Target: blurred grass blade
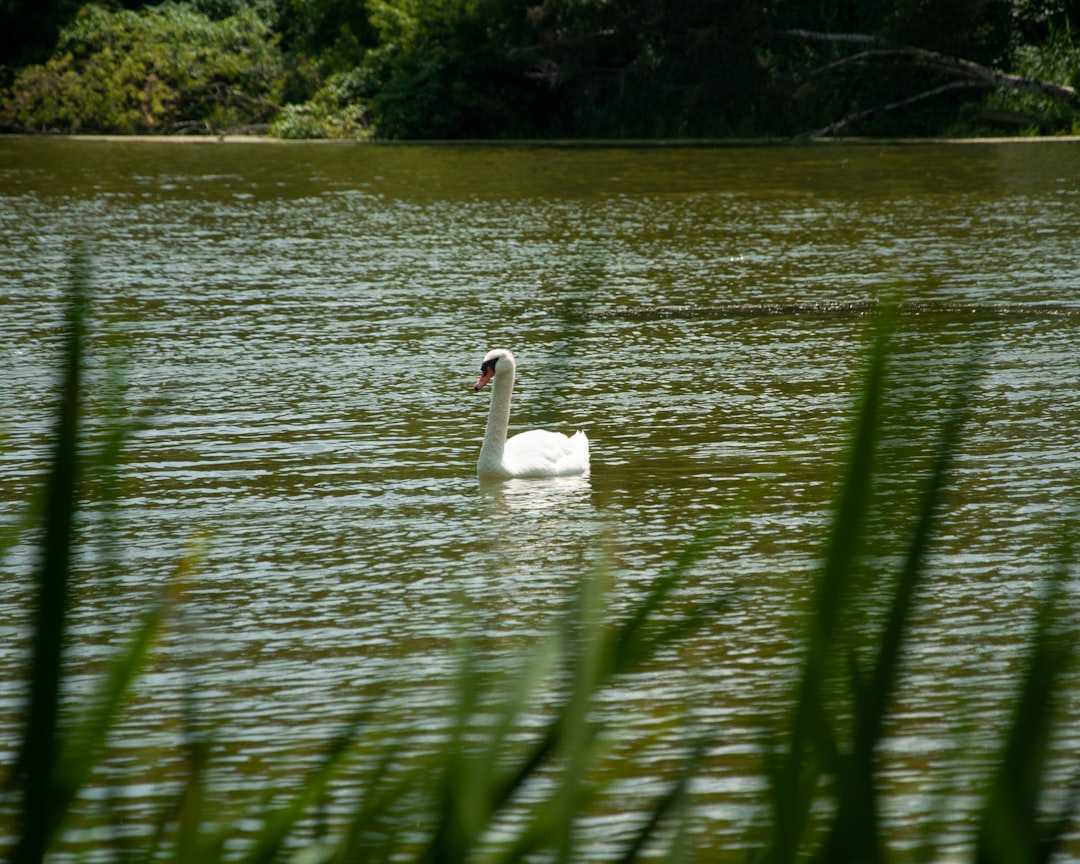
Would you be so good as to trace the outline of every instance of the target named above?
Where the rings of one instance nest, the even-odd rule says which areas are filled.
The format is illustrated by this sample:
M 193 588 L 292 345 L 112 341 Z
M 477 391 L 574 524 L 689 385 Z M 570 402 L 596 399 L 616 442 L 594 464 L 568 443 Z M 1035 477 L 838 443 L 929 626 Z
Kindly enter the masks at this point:
M 575 841 L 573 826 L 584 793 L 586 773 L 594 760 L 596 729 L 590 718 L 595 701 L 596 694 L 617 667 L 617 659 L 606 654 L 606 627 L 607 597 L 599 572 L 592 579 L 588 579 L 579 593 L 572 637 L 567 646 L 570 676 L 569 695 L 562 708 L 562 730 L 556 755 L 561 769 L 560 789 L 553 794 L 554 811 L 549 833 L 556 851 L 556 860 L 563 863 L 572 859 Z
M 692 632 L 730 601 L 730 597 L 716 598 L 656 632 L 650 625 L 654 617 L 674 590 L 684 582 L 691 569 L 714 550 L 718 536 L 727 526 L 729 518 L 717 518 L 695 532 L 691 540 L 682 547 L 674 562 L 653 581 L 644 597 L 640 600 L 626 621 L 611 633 L 609 641 L 610 656 L 608 674 L 613 675 L 630 671 L 645 663 L 666 645 Z
M 54 782 L 58 764 L 59 695 L 62 672 L 62 652 L 65 639 L 73 541 L 73 527 L 77 505 L 79 477 L 78 443 L 88 274 L 82 261 L 75 262 L 67 314 L 62 378 L 51 462 L 45 486 L 41 560 L 37 578 L 29 680 L 29 698 L 17 770 L 21 786 L 20 835 L 13 855 L 13 864 L 36 864 L 42 860 L 63 812 L 57 805 Z
M 876 754 L 890 701 L 895 693 L 904 641 L 918 588 L 922 582 L 925 566 L 955 454 L 968 412 L 968 401 L 975 380 L 976 363 L 970 362 L 956 388 L 945 424 L 939 436 L 926 487 L 908 544 L 908 549 L 894 587 L 886 619 L 880 632 L 873 665 L 868 675 L 861 675 L 855 659 L 854 646 L 849 645 L 848 666 L 853 700 L 853 740 L 851 750 L 835 754 L 838 783 L 838 803 L 829 834 L 818 853 L 819 859 L 826 862 L 851 860 L 870 861 L 883 859 L 882 836 L 875 784 Z
M 837 751 L 822 693 L 827 663 L 835 644 L 843 612 L 849 596 L 870 495 L 881 420 L 886 365 L 892 321 L 878 322 L 845 476 L 831 526 L 825 559 L 812 603 L 802 667 L 784 737 L 786 741 L 768 764 L 772 817 L 769 860 L 781 864 L 794 861 L 806 830 L 807 819 L 823 766 L 821 758 Z
M 1075 521 L 1071 521 L 1065 533 L 1066 546 L 1061 563 L 1048 581 L 1039 605 L 1028 658 L 1014 703 L 1014 713 L 999 762 L 982 811 L 975 860 L 980 864 L 1005 864 L 1047 861 L 1062 840 L 1062 829 L 1069 826 L 1071 813 L 1062 812 L 1050 833 L 1040 826 L 1039 807 L 1042 786 L 1047 780 L 1053 730 L 1063 698 L 1062 686 L 1069 671 L 1075 668 L 1078 657 L 1078 627 L 1072 606 L 1068 601 L 1070 575 L 1075 563 Z M 1076 805 L 1075 789 L 1078 777 L 1071 778 L 1074 789 L 1067 797 L 1066 808 Z
M 167 590 L 161 601 L 149 612 L 127 648 L 122 651 L 105 677 L 101 689 L 88 707 L 80 724 L 64 737 L 62 744 L 63 757 L 58 768 L 53 803 L 61 818 L 88 779 L 104 748 L 106 738 L 146 662 L 159 634 L 162 624 L 173 605 L 181 587 L 179 577 Z
M 685 579 L 691 569 L 715 548 L 716 539 L 727 521 L 718 519 L 696 532 L 693 538 L 680 551 L 674 563 L 655 579 L 649 589 L 622 623 L 612 626 L 605 625 L 588 610 L 590 604 L 598 602 L 596 594 L 605 576 L 599 567 L 583 584 L 565 628 L 567 644 L 573 645 L 576 633 L 592 628 L 593 650 L 580 655 L 578 660 L 592 665 L 576 669 L 570 680 L 581 686 L 586 680 L 594 693 L 614 677 L 631 672 L 647 662 L 664 647 L 700 628 L 720 608 L 730 602 L 730 597 L 715 598 L 662 625 L 656 625 L 654 620 L 663 610 L 670 595 Z M 498 810 L 513 798 L 516 792 L 554 758 L 570 728 L 580 737 L 580 730 L 572 725 L 581 721 L 581 691 L 572 688 L 569 697 L 562 702 L 555 715 L 526 757 L 515 764 L 494 793 L 493 811 Z
M 530 701 L 535 698 L 544 682 L 553 672 L 558 653 L 554 639 L 542 642 L 524 657 L 521 668 L 509 683 L 505 694 L 499 697 L 497 706 L 484 709 L 477 683 L 479 676 L 475 652 L 463 644 L 456 692 L 457 718 L 444 763 L 439 770 L 441 784 L 435 806 L 439 825 L 420 860 L 431 861 L 449 861 L 464 860 L 476 846 L 501 809 L 510 802 L 506 796 L 505 767 L 508 749 L 514 749 L 513 734 Z M 486 722 L 482 736 L 470 736 L 470 728 L 480 711 L 497 722 L 490 724 Z
M 420 764 L 403 769 L 406 751 L 402 742 L 393 742 L 384 749 L 371 770 L 367 772 L 363 782 L 364 794 L 336 850 L 328 859 L 338 864 L 357 861 L 374 862 L 389 859 L 393 854 L 397 827 L 389 816 L 395 807 L 424 785 L 437 768 L 432 757 L 420 760 Z M 414 826 L 409 824 L 406 830 L 411 830 Z
M 255 840 L 254 847 L 244 860 L 250 864 L 269 864 L 277 858 L 290 834 L 298 823 L 311 809 L 324 794 L 329 783 L 333 778 L 357 741 L 359 729 L 366 719 L 367 710 L 359 713 L 328 743 L 320 760 L 300 782 L 297 791 L 286 805 L 265 815 L 262 828 Z
M 690 755 L 683 763 L 674 781 L 668 790 L 654 805 L 647 820 L 623 854 L 618 860 L 620 864 L 633 864 L 640 859 L 647 844 L 667 818 L 685 801 L 690 783 L 697 772 L 701 761 L 704 757 L 708 744 L 707 738 L 698 738 Z
M 487 822 L 491 811 L 490 780 L 481 766 L 488 761 L 476 755 L 469 743 L 469 726 L 480 697 L 474 652 L 466 643 L 460 649 L 453 725 L 450 738 L 444 748 L 444 755 L 432 779 L 436 789 L 433 806 L 436 824 L 431 838 L 418 860 L 422 862 L 455 862 L 464 860 Z

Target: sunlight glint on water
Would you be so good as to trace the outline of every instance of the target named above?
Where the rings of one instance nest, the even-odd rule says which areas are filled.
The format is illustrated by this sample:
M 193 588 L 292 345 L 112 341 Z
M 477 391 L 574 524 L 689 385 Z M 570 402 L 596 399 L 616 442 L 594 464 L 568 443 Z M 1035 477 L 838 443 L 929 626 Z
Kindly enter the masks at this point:
M 128 356 L 129 405 L 152 418 L 131 444 L 121 510 L 123 565 L 103 582 L 89 580 L 102 550 L 85 555 L 72 654 L 76 690 L 88 691 L 110 648 L 194 543 L 206 550 L 176 623 L 106 766 L 121 777 L 132 764 L 156 766 L 120 789 L 129 831 L 148 831 L 176 752 L 187 697 L 218 744 L 215 779 L 222 796 L 255 801 L 269 777 L 294 777 L 362 699 L 383 698 L 386 729 L 417 723 L 434 742 L 445 729 L 454 644 L 469 631 L 491 675 L 548 632 L 583 574 L 598 565 L 612 569 L 614 610 L 624 609 L 701 524 L 734 512 L 720 548 L 684 588 L 688 595 L 734 592 L 730 609 L 681 652 L 609 694 L 597 713 L 621 724 L 616 754 L 639 767 L 616 784 L 621 810 L 596 817 L 594 855 L 633 829 L 625 814 L 654 793 L 685 744 L 672 734 L 683 713 L 722 730 L 695 787 L 699 843 L 739 848 L 753 819 L 761 729 L 782 702 L 863 368 L 867 321 L 858 317 L 624 318 L 593 315 L 617 307 L 901 299 L 1064 304 L 1080 300 L 1080 148 L 1075 144 L 958 147 L 680 148 L 208 146 L 0 140 L 1 344 L 0 514 L 10 524 L 41 476 L 66 268 L 77 243 L 93 256 L 95 348 L 117 343 Z M 1038 580 L 1053 562 L 1058 519 L 1076 495 L 1080 464 L 1080 343 L 1077 318 L 939 316 L 902 319 L 896 339 L 897 402 L 879 522 L 903 519 L 905 498 L 970 344 L 982 344 L 982 375 L 924 602 L 887 763 L 898 836 L 928 809 L 923 778 L 956 760 L 960 734 L 968 767 L 994 746 Z M 489 397 L 471 394 L 481 356 L 499 345 L 518 353 L 513 425 L 588 430 L 594 455 L 589 479 L 479 486 L 473 473 Z M 9 755 L 16 728 L 31 551 L 29 536 L 6 560 L 0 591 L 0 752 Z M 966 841 L 963 800 L 948 827 L 959 848 Z M 1062 760 L 1080 761 L 1080 737 L 1062 741 Z M 886 562 L 898 553 L 885 540 L 871 555 Z

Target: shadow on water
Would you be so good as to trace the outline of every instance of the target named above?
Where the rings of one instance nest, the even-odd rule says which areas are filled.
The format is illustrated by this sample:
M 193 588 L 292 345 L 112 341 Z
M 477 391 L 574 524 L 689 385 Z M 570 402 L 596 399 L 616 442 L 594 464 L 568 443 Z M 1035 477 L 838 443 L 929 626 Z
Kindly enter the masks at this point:
M 590 313 L 593 318 L 636 319 L 654 320 L 668 318 L 707 319 L 820 316 L 857 318 L 889 313 L 904 317 L 927 316 L 954 316 L 972 319 L 999 318 L 1080 318 L 1080 306 L 1074 304 L 1052 303 L 967 302 L 935 301 L 907 301 L 891 304 L 870 300 L 829 302 L 751 303 L 734 303 L 703 305 L 649 305 L 603 309 Z

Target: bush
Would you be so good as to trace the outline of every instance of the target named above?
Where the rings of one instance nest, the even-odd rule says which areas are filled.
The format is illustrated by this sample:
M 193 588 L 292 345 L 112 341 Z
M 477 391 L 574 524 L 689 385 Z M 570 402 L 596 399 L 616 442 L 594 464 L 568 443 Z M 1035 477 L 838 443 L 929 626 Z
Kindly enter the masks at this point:
M 285 139 L 366 138 L 371 134 L 369 113 L 360 99 L 359 74 L 355 72 L 330 75 L 322 87 L 306 103 L 286 105 L 269 129 L 269 135 Z
M 282 87 L 283 63 L 277 41 L 263 21 L 250 9 L 215 22 L 188 6 L 169 3 L 139 11 L 111 11 L 97 5 L 86 5 L 62 32 L 53 57 L 44 64 L 22 69 L 0 106 L 0 127 L 29 131 L 116 133 L 216 132 L 265 126 L 278 112 L 276 96 Z

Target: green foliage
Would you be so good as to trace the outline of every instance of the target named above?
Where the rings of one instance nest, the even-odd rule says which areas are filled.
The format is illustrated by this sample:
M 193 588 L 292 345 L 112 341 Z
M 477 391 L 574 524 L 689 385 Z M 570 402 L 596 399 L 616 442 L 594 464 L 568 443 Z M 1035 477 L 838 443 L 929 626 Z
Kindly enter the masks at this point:
M 331 75 L 307 103 L 286 105 L 270 127 L 268 132 L 272 136 L 287 139 L 353 139 L 370 137 L 371 133 L 369 113 L 361 100 L 363 90 L 362 77 L 358 71 Z
M 951 81 L 950 73 L 932 63 L 867 56 L 857 63 L 831 65 L 857 51 L 849 45 L 782 36 L 784 29 L 796 27 L 828 33 L 856 32 L 880 39 L 882 46 L 899 42 L 992 65 L 1011 50 L 1021 32 L 1040 32 L 1036 20 L 1051 13 L 1024 6 L 1002 16 L 1001 5 L 980 0 L 912 0 L 901 4 L 780 1 L 765 4 L 735 0 L 719 6 L 707 0 L 687 0 L 676 13 L 650 0 L 557 0 L 531 5 L 511 0 L 369 0 L 374 41 L 361 63 L 370 80 L 365 95 L 379 136 L 397 138 L 496 137 L 719 137 L 799 134 L 862 111 L 896 103 Z M 974 91 L 958 90 L 894 113 L 878 112 L 858 130 L 865 134 L 936 134 L 956 123 Z M 1060 70 L 1045 68 L 1048 80 L 1062 82 Z
M 679 14 L 670 13 L 647 0 L 619 3 L 590 1 L 545 4 L 531 19 L 534 31 L 533 66 L 557 99 L 554 132 L 603 137 L 717 137 L 766 133 L 768 82 L 765 40 L 772 5 L 734 0 L 720 7 L 706 0 L 694 0 L 680 5 Z
M 536 134 L 530 119 L 540 90 L 529 77 L 528 50 L 524 43 L 524 7 L 517 0 L 371 0 L 371 23 L 378 35 L 378 46 L 367 53 L 363 65 L 368 84 L 367 95 L 379 136 L 389 138 L 461 138 L 516 137 Z
M 1023 44 L 1016 49 L 1013 67 L 1016 74 L 1036 80 L 1050 81 L 1070 85 L 1080 93 L 1080 37 L 1067 27 L 1061 28 L 1050 25 L 1047 39 L 1041 44 Z M 1032 91 L 1012 89 L 994 93 L 989 102 L 992 107 L 1016 113 L 1030 131 L 1046 134 L 1063 132 L 1072 133 L 1080 124 L 1080 96 L 1068 101 Z
M 376 36 L 369 19 L 368 5 L 360 0 L 283 0 L 278 4 L 277 29 L 282 35 L 282 46 L 288 53 L 308 57 L 330 73 L 339 73 L 349 71 L 361 62 L 366 50 L 376 45 Z
M 266 124 L 277 112 L 276 96 L 282 81 L 282 56 L 265 23 L 251 10 L 216 21 L 185 6 L 168 3 L 138 11 L 111 11 L 96 5 L 85 6 L 62 32 L 53 57 L 44 64 L 22 69 L 10 90 L 3 94 L 0 127 L 40 131 L 118 133 L 166 133 L 180 131 L 223 131 Z
M 1080 127 L 1078 102 L 1020 90 L 960 89 L 937 93 L 952 74 L 938 63 L 877 56 L 846 44 L 791 38 L 792 28 L 831 34 L 858 33 L 877 39 L 881 46 L 901 44 L 963 58 L 992 68 L 1066 85 L 1076 74 L 1076 0 L 765 0 L 685 0 L 676 6 L 649 0 L 190 0 L 157 6 L 126 0 L 118 8 L 86 7 L 73 16 L 72 0 L 46 0 L 39 13 L 10 12 L 0 0 L 0 46 L 12 64 L 40 61 L 21 68 L 0 66 L 0 129 L 71 132 L 263 131 L 281 113 L 272 133 L 284 137 L 354 137 L 372 134 L 389 139 L 793 136 L 859 115 L 858 134 L 919 135 L 1000 131 L 1061 132 Z M 50 60 L 40 54 L 66 20 Z
M 78 0 L 39 0 L 33 3 L 22 0 L 3 0 L 0 4 L 0 87 L 8 85 L 15 70 L 31 63 L 43 62 L 49 55 L 55 44 L 60 27 L 73 16 L 79 5 Z

